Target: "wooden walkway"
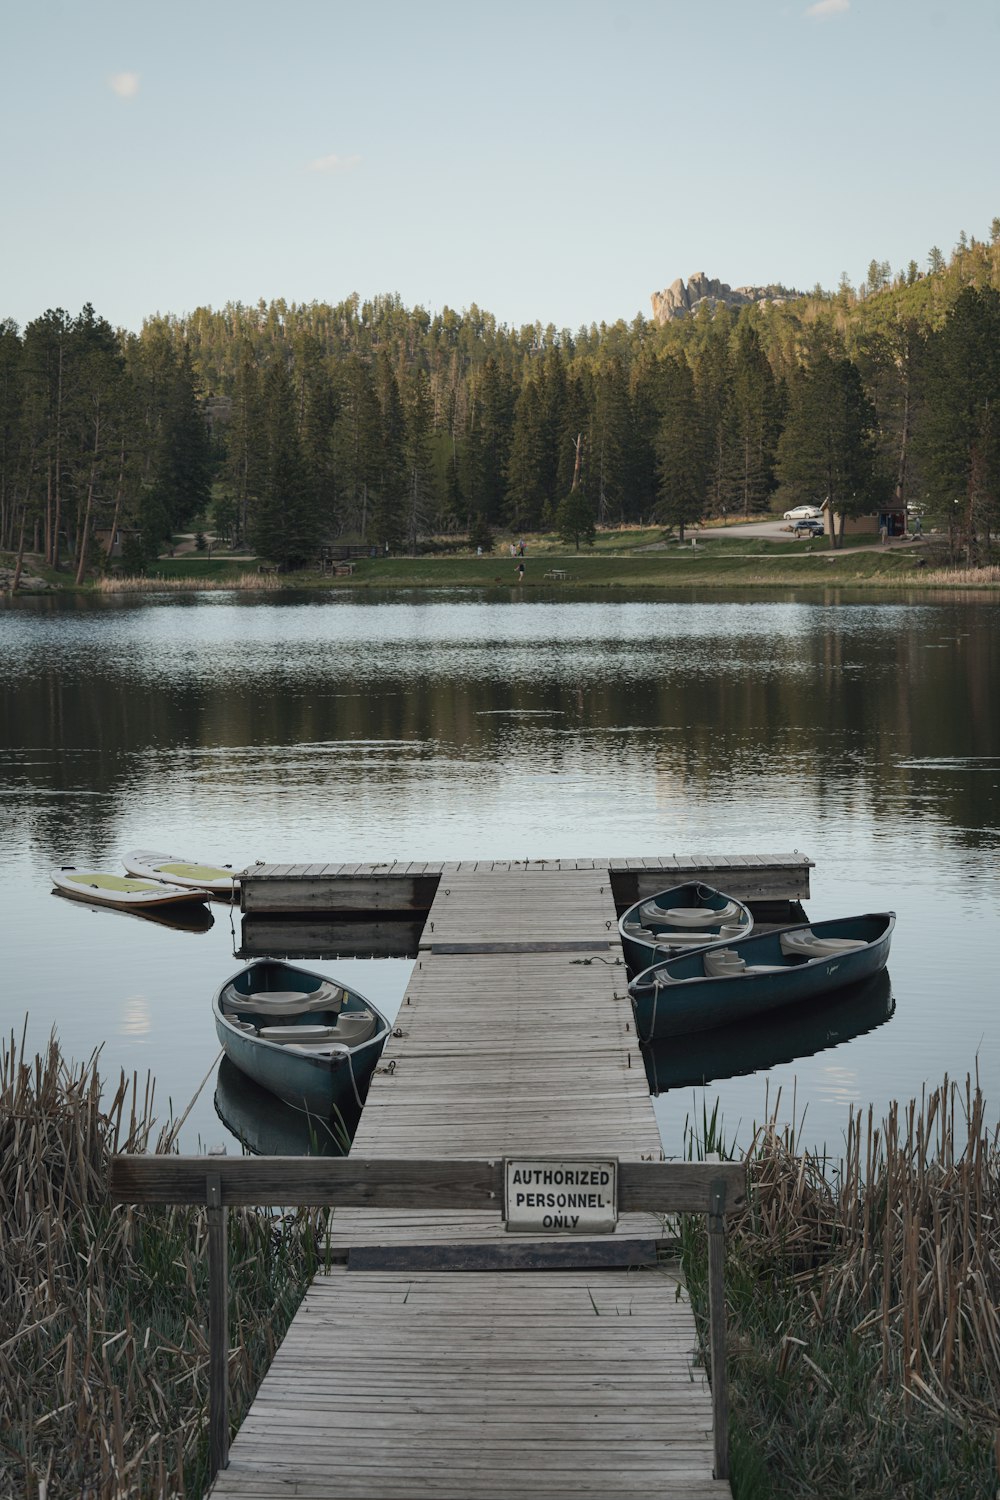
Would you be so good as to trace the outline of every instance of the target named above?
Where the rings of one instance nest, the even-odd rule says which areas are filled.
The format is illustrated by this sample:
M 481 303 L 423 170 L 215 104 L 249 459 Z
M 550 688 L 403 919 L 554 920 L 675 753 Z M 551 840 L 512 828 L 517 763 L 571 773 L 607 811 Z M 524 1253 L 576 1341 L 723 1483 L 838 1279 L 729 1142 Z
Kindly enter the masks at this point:
M 218 1500 L 347 1497 L 369 1500 L 568 1500 L 574 1496 L 728 1497 L 729 1483 L 714 1480 L 711 1397 L 697 1351 L 694 1324 L 676 1264 L 630 1268 L 628 1244 L 662 1235 L 662 1225 L 650 1216 L 625 1215 L 599 1248 L 621 1247 L 620 1265 L 606 1269 L 473 1269 L 514 1248 L 496 1212 L 338 1209 L 333 1244 L 348 1262 L 314 1281 L 211 1491 Z M 398 1021 L 371 1087 L 352 1153 L 360 1158 L 586 1156 L 658 1161 L 662 1152 L 628 1000 L 607 863 L 443 866 Z M 426 1269 L 436 1262 L 470 1269 Z

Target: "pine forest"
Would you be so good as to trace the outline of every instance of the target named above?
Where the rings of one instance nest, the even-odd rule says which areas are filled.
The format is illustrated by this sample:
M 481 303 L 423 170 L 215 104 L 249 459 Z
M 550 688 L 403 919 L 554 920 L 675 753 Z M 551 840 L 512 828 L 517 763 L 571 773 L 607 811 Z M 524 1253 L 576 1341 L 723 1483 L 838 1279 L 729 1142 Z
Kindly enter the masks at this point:
M 139 570 L 183 527 L 202 522 L 231 547 L 246 546 L 284 570 L 312 564 L 322 547 L 343 539 L 391 554 L 491 543 L 495 533 L 551 530 L 579 546 L 601 528 L 653 523 L 677 531 L 709 517 L 747 517 L 825 498 L 842 521 L 889 506 L 916 508 L 970 558 L 985 555 L 1000 525 L 1000 218 L 984 242 L 962 236 L 949 258 L 937 249 L 899 274 L 873 259 L 864 282 L 782 303 L 711 309 L 662 325 L 643 317 L 571 331 L 538 324 L 510 329 L 476 306 L 432 314 L 390 295 L 338 303 L 232 305 L 148 319 L 139 334 L 117 331 L 88 304 L 78 315 L 48 309 L 25 327 L 0 322 L 0 549 L 32 552 L 81 581 L 106 565 L 115 533 L 127 535 L 125 563 Z

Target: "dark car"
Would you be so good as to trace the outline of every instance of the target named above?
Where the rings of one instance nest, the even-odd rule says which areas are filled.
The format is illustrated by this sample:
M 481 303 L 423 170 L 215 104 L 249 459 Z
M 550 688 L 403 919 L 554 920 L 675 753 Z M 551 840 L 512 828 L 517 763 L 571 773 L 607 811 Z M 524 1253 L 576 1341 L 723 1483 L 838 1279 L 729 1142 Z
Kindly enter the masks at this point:
M 822 520 L 804 518 L 797 521 L 792 528 L 795 537 L 824 535 L 824 524 Z

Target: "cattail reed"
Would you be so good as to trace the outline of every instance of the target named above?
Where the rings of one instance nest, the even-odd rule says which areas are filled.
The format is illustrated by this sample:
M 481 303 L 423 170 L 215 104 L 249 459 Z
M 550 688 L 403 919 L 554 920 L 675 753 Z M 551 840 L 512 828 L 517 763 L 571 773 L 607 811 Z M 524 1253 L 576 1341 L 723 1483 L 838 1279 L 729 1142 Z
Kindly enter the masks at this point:
M 735 1465 L 761 1463 L 777 1495 L 931 1496 L 939 1500 L 996 1497 L 1000 1399 L 1000 1127 L 989 1127 L 978 1082 L 948 1082 L 904 1108 L 894 1103 L 880 1124 L 871 1110 L 850 1117 L 842 1163 L 796 1149 L 793 1132 L 776 1124 L 776 1111 L 757 1133 L 746 1159 L 751 1190 L 747 1207 L 730 1224 L 727 1282 L 729 1294 Z M 699 1234 L 693 1225 L 686 1236 L 689 1279 L 697 1301 L 701 1278 Z
M 198 1496 L 205 1489 L 206 1453 L 205 1219 L 198 1209 L 111 1207 L 105 1191 L 110 1157 L 115 1151 L 172 1150 L 171 1128 L 154 1135 L 152 1085 L 123 1079 L 111 1095 L 103 1091 L 95 1056 L 83 1066 L 68 1066 L 53 1039 L 43 1056 L 29 1058 L 12 1035 L 0 1051 L 0 1494 L 26 1500 L 124 1500 Z M 316 1265 L 316 1219 L 302 1214 L 282 1221 L 268 1214 L 234 1210 L 229 1213 L 233 1407 L 238 1417 L 258 1383 Z

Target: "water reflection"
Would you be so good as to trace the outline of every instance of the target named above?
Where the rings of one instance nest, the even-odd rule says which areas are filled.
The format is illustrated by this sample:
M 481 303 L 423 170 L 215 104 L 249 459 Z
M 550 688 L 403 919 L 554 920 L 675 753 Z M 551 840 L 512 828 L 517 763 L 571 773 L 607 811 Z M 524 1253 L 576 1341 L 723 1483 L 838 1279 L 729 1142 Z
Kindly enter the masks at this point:
M 837 1139 L 847 1092 L 875 1102 L 918 1094 L 925 1079 L 980 1065 L 985 1087 L 1000 1097 L 998 1054 L 982 1045 L 995 1028 L 995 931 L 1000 909 L 1000 608 L 986 597 L 852 602 L 832 590 L 827 597 L 694 595 L 671 599 L 603 594 L 529 603 L 478 595 L 229 597 L 0 600 L 0 893 L 5 919 L 5 1020 L 17 1025 L 29 997 L 37 1035 L 55 1025 L 74 1056 L 104 1042 L 106 1067 L 156 1065 L 159 1095 L 186 1106 L 216 1055 L 208 1001 L 240 947 L 271 943 L 216 907 L 216 924 L 194 943 L 159 920 L 48 900 L 49 870 L 64 863 L 116 866 L 129 848 L 179 848 L 224 862 L 360 862 L 803 851 L 816 861 L 808 913 L 816 919 L 891 907 L 899 914 L 892 973 L 905 1002 L 892 1024 L 839 1039 L 835 1074 L 825 1053 L 753 1065 L 790 1091 L 793 1078 L 808 1092 L 813 1140 Z M 763 1084 L 753 1073 L 724 1080 L 714 1057 L 686 1060 L 679 1078 L 713 1077 L 728 1119 L 746 1120 L 758 1109 Z M 677 1153 L 685 1101 L 659 1059 L 657 1116 L 668 1153 Z M 410 969 L 388 958 L 376 1003 L 394 1013 Z M 189 1140 L 217 1127 L 207 1088 L 189 1116 Z M 134 996 L 149 996 L 148 1029 L 121 1034 Z M 387 932 L 361 952 L 413 952 L 410 936 Z M 277 939 L 303 957 L 313 937 L 285 932 Z M 745 1039 L 744 1062 L 760 1042 L 757 1026 Z M 792 1058 L 786 1034 L 771 1058 Z
M 217 1115 L 226 1127 L 251 1154 L 270 1156 L 318 1155 L 345 1156 L 345 1134 L 331 1123 L 293 1109 L 248 1078 L 224 1056 L 219 1065 L 213 1102 Z
M 788 1007 L 727 1028 L 677 1037 L 642 1046 L 651 1093 L 655 1094 L 769 1070 L 778 1064 L 795 1061 L 844 1044 L 886 1023 L 894 1013 L 895 1005 L 889 973 L 884 971 L 859 984 L 844 989 L 823 1003 Z
M 460 815 L 468 823 L 475 800 L 483 795 L 487 822 L 557 786 L 567 802 L 561 823 L 572 828 L 578 805 L 614 777 L 629 796 L 673 820 L 693 798 L 713 805 L 721 792 L 784 805 L 794 827 L 808 798 L 818 820 L 932 818 L 963 845 L 995 849 L 1000 821 L 995 752 L 1000 739 L 1000 638 L 995 607 L 966 610 L 967 630 L 956 629 L 957 610 L 890 604 L 832 608 L 790 603 L 585 603 L 513 606 L 445 602 L 380 606 L 325 599 L 322 603 L 93 605 L 0 612 L 0 702 L 3 708 L 0 828 L 10 833 L 20 817 L 43 847 L 69 857 L 122 838 L 135 843 L 137 819 L 168 797 L 195 812 L 211 798 L 233 808 L 257 798 L 276 819 L 289 802 L 329 797 L 339 822 L 347 799 L 377 797 L 449 818 L 456 784 L 469 793 Z M 245 849 L 248 857 L 284 858 L 286 850 Z M 497 768 L 503 768 L 502 800 L 490 796 Z
M 174 909 L 144 910 L 131 910 L 113 907 L 100 903 L 90 902 L 57 889 L 53 888 L 50 893 L 62 901 L 83 907 L 92 912 L 115 919 L 130 918 L 176 931 L 197 934 L 206 933 L 213 925 L 215 917 L 207 905 L 187 904 Z

